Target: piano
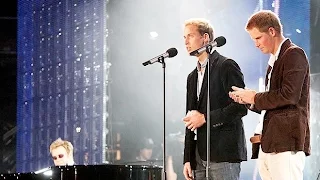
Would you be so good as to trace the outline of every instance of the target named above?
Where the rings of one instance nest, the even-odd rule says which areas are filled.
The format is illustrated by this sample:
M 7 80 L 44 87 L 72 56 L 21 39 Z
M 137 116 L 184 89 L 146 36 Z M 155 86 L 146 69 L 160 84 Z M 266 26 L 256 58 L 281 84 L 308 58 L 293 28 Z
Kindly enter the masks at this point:
M 35 172 L 21 173 L 4 174 L 0 174 L 0 180 L 162 180 L 162 166 L 128 165 L 74 165 L 72 166 L 55 166 L 46 168 Z

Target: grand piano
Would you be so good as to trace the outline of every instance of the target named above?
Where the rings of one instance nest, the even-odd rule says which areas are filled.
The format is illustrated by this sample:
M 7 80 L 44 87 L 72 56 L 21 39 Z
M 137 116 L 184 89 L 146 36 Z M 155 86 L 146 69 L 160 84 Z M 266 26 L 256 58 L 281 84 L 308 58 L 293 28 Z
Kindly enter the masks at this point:
M 75 165 L 73 166 L 56 166 L 50 167 L 34 172 L 22 173 L 4 174 L 0 174 L 0 180 L 62 180 L 162 180 L 162 166 L 144 165 Z

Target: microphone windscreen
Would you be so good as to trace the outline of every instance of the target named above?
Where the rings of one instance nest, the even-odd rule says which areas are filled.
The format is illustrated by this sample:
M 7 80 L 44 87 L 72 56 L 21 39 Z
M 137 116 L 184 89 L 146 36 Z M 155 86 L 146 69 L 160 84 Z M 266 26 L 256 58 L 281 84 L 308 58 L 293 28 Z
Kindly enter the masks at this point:
M 217 37 L 214 41 L 217 43 L 217 47 L 218 47 L 222 46 L 226 44 L 226 38 L 222 36 Z
M 178 52 L 176 48 L 171 48 L 166 51 L 167 52 L 169 56 L 168 57 L 170 58 L 175 56 L 179 53 Z

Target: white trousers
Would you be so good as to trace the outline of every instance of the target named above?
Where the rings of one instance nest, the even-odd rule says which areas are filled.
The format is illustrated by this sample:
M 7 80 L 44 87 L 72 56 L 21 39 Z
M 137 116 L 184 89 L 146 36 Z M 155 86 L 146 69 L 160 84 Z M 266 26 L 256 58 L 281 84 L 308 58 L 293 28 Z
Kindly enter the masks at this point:
M 259 173 L 262 179 L 263 180 L 303 180 L 303 171 L 305 164 L 305 159 L 306 157 L 304 152 L 302 151 L 289 151 L 278 153 L 264 153 L 260 148 L 258 160 L 258 163 Z

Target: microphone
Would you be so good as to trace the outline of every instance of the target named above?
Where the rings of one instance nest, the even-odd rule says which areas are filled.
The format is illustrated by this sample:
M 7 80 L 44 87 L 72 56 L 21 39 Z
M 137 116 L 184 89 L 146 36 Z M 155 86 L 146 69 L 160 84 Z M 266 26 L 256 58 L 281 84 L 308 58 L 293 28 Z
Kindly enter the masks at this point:
M 198 49 L 191 52 L 190 55 L 191 56 L 195 56 L 200 54 L 205 51 L 206 51 L 207 48 L 211 46 L 211 48 L 214 47 L 219 47 L 225 45 L 226 41 L 225 37 L 221 36 L 218 37 L 213 41 L 205 45 Z
M 175 56 L 179 53 L 178 52 L 176 48 L 171 48 L 169 49 L 164 53 L 147 61 L 143 63 L 141 63 L 145 66 L 151 64 L 152 64 L 161 60 L 161 59 L 174 57 Z

